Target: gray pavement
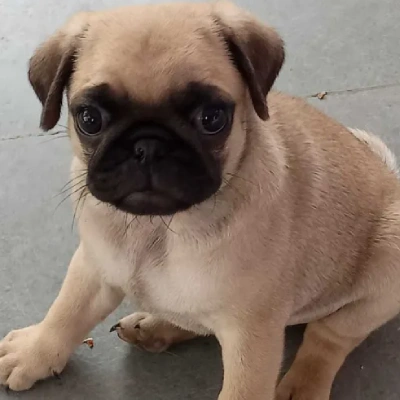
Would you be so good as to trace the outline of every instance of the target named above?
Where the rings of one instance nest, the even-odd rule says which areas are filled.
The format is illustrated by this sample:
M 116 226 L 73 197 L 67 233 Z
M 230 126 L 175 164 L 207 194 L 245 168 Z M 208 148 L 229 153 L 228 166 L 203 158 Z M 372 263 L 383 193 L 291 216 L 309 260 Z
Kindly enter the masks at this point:
M 127 4 L 130 0 L 71 0 L 65 3 L 48 0 L 0 0 L 0 327 L 0 338 L 11 329 L 28 325 L 41 319 L 56 295 L 77 242 L 76 233 L 71 230 L 72 214 L 68 201 L 57 207 L 62 198 L 58 193 L 68 179 L 70 152 L 68 140 L 60 136 L 41 136 L 38 127 L 40 107 L 26 79 L 27 61 L 35 47 L 73 12 Z M 278 89 L 308 98 L 310 102 L 347 125 L 371 130 L 382 136 L 400 157 L 400 23 L 400 0 L 239 0 L 238 2 L 278 28 L 287 42 L 287 62 L 277 84 Z M 219 347 L 213 339 L 200 340 L 176 348 L 163 355 L 151 355 L 129 347 L 108 333 L 109 327 L 120 317 L 132 311 L 131 306 L 125 305 L 92 332 L 97 344 L 93 350 L 83 347 L 78 350 L 61 379 L 38 384 L 30 393 L 8 394 L 0 388 L 0 399 L 60 399 L 155 400 L 182 399 L 201 400 L 216 399 L 222 377 Z M 400 319 L 396 319 L 374 334 L 349 358 L 336 381 L 332 400 L 394 400 L 400 398 Z M 302 328 L 288 330 L 286 367 L 290 361 L 301 339 Z M 321 91 L 332 92 L 322 101 L 310 96 Z

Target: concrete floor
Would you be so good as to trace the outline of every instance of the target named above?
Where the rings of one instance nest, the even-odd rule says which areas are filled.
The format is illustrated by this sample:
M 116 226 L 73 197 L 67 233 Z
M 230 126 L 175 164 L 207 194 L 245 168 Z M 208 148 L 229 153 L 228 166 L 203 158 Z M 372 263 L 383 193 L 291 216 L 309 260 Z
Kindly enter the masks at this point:
M 71 229 L 72 214 L 68 201 L 56 208 L 61 199 L 59 192 L 68 179 L 70 151 L 67 139 L 53 136 L 41 136 L 38 127 L 40 106 L 26 80 L 26 64 L 35 46 L 64 21 L 72 12 L 129 3 L 129 0 L 73 0 L 57 3 L 51 0 L 0 0 L 0 257 L 0 338 L 11 329 L 28 325 L 41 319 L 58 291 L 77 240 Z M 248 8 L 279 29 L 287 43 L 287 62 L 277 84 L 279 89 L 308 98 L 314 104 L 346 124 L 356 127 L 370 129 L 383 136 L 400 157 L 400 45 L 400 5 L 398 0 L 238 0 L 239 4 Z M 48 400 L 119 399 L 151 400 L 181 399 L 204 400 L 217 398 L 222 376 L 219 350 L 215 340 L 209 339 L 182 346 L 162 355 L 151 355 L 129 347 L 108 333 L 109 326 L 131 310 L 125 305 L 93 332 L 97 344 L 93 350 L 83 347 L 78 350 L 60 380 L 52 380 L 38 385 L 30 393 L 14 394 L 0 390 L 0 399 Z M 400 318 L 374 334 L 351 356 L 337 378 L 332 400 L 394 400 L 400 398 Z M 291 359 L 301 338 L 301 327 L 288 331 L 287 362 Z M 309 96 L 320 91 L 332 92 L 322 101 Z

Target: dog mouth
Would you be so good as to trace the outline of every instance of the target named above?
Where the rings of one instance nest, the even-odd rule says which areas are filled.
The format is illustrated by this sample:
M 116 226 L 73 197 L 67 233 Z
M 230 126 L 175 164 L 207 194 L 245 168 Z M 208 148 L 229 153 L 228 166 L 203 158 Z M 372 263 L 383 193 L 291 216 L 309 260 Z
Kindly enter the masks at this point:
M 217 179 L 213 179 L 202 170 L 189 165 L 166 160 L 165 164 L 154 165 L 147 168 L 142 168 L 130 162 L 124 164 L 113 170 L 99 173 L 94 170 L 88 172 L 87 186 L 91 194 L 99 201 L 113 206 L 117 209 L 135 215 L 160 216 L 168 216 L 185 211 L 209 198 L 218 188 L 220 184 Z
M 178 212 L 184 211 L 191 207 L 191 204 L 185 202 L 174 198 L 167 194 L 159 191 L 149 189 L 142 191 L 134 192 L 127 195 L 118 200 L 113 202 L 113 205 L 120 210 L 131 214 L 140 215 L 145 215 L 164 216 L 172 215 Z
M 125 180 L 106 188 L 98 185 L 88 178 L 87 187 L 92 196 L 102 203 L 111 205 L 117 209 L 130 214 L 136 215 L 159 216 L 164 216 L 173 215 L 180 211 L 184 211 L 190 208 L 194 204 L 189 199 L 185 200 L 186 196 L 178 196 L 179 193 L 164 187 L 156 187 L 149 182 L 142 186 L 132 185 L 132 180 Z

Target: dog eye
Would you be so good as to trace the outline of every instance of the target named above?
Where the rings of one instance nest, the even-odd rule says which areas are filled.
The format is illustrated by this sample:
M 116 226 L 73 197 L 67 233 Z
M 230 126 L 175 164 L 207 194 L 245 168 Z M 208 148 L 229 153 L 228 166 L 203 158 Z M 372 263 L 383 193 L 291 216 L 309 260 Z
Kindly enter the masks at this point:
M 208 135 L 212 135 L 216 134 L 220 132 L 225 128 L 229 121 L 229 118 L 227 112 L 224 107 L 218 106 L 205 106 L 199 113 L 197 117 L 196 122 L 198 129 L 204 134 Z
M 86 106 L 81 108 L 78 112 L 76 117 L 79 130 L 83 133 L 87 135 L 94 135 L 98 134 L 101 130 L 103 126 L 103 121 L 101 111 L 95 107 L 91 106 Z

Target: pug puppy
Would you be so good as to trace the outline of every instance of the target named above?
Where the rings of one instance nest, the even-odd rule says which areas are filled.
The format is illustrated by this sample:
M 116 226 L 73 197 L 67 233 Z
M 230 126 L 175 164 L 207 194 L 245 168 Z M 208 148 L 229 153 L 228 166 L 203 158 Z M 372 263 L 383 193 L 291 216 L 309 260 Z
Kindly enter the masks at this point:
M 43 106 L 41 125 L 45 131 L 54 127 L 59 119 L 63 93 L 66 89 L 69 113 L 69 131 L 74 153 L 72 172 L 74 199 L 79 215 L 80 245 L 73 257 L 60 293 L 42 323 L 10 333 L 0 344 L 0 382 L 15 391 L 29 389 L 36 381 L 61 373 L 73 351 L 91 330 L 115 309 L 125 296 L 135 299 L 143 311 L 128 316 L 112 328 L 122 339 L 152 351 L 163 351 L 170 345 L 201 335 L 216 335 L 222 347 L 225 380 L 218 400 L 328 400 L 334 377 L 348 354 L 371 333 L 400 312 L 400 187 L 392 154 L 380 140 L 360 131 L 352 132 L 299 99 L 270 91 L 284 61 L 284 45 L 276 32 L 236 6 L 225 2 L 198 4 L 171 4 L 128 7 L 105 11 L 78 14 L 37 49 L 30 62 L 29 79 Z M 309 322 L 295 362 L 276 390 L 283 352 L 285 326 Z

